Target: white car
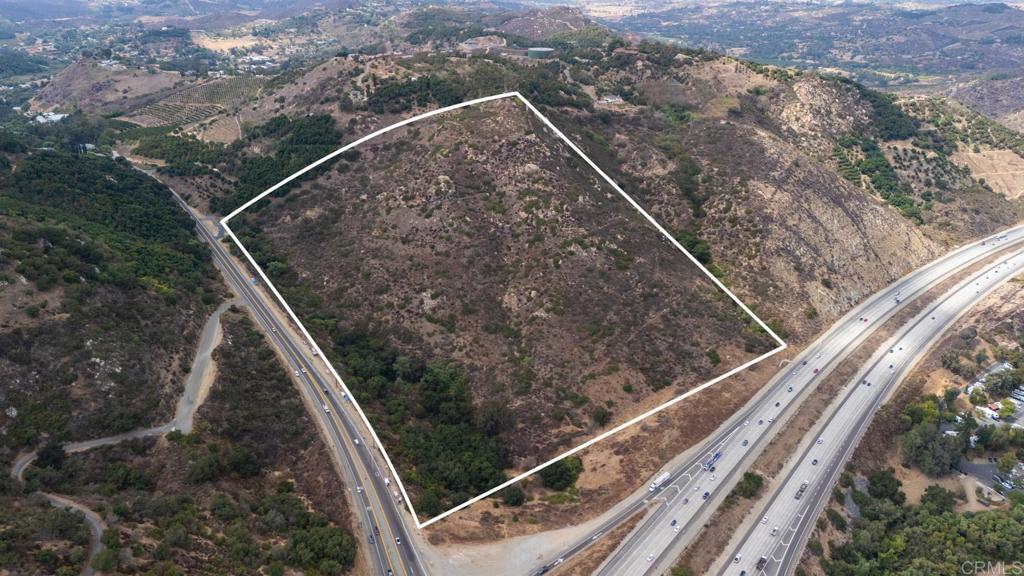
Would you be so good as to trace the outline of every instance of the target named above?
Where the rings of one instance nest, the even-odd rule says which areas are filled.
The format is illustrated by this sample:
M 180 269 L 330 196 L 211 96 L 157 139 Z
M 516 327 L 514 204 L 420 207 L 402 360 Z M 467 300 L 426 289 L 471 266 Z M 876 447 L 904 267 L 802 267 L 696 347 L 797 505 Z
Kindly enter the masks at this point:
M 322 406 L 325 413 L 329 414 L 330 412 L 330 411 L 329 407 L 325 404 L 322 405 Z
M 771 532 L 771 535 L 774 536 L 776 535 L 779 529 L 779 527 L 777 526 L 773 528 Z
M 295 376 L 298 377 L 300 373 L 298 370 L 295 370 L 294 373 Z
M 817 445 L 819 445 L 823 444 L 823 439 L 821 438 L 819 438 L 816 442 Z
M 766 525 L 768 521 L 767 516 L 764 516 L 761 521 L 761 524 Z
M 653 554 L 649 554 L 647 557 L 647 561 L 649 562 L 653 562 L 654 558 L 654 556 Z
M 737 554 L 734 558 L 733 562 L 738 564 L 740 561 L 742 557 L 742 555 L 741 554 Z

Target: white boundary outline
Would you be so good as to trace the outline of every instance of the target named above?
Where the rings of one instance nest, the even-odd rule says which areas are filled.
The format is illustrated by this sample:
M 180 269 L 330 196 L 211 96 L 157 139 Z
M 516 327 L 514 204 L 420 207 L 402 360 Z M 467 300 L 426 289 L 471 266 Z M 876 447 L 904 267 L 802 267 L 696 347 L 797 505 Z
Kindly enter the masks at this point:
M 507 92 L 476 99 L 430 111 L 398 122 L 355 140 L 305 167 L 253 198 L 223 218 L 220 223 L 283 307 L 312 347 L 322 358 L 331 373 L 348 396 L 371 434 L 399 487 L 417 528 L 421 529 L 511 485 L 561 459 L 574 454 L 745 369 L 787 348 L 787 344 L 635 201 L 627 194 L 574 143 L 545 117 L 537 108 L 518 92 Z M 293 311 L 264 272 L 228 226 L 228 221 L 252 205 L 298 177 L 360 144 L 393 130 L 423 119 L 461 108 L 509 97 L 517 98 L 560 138 L 677 248 L 780 345 L 776 348 L 735 368 L 605 432 L 475 497 L 470 499 L 435 517 L 421 523 L 397 471 L 369 420 L 340 376 Z

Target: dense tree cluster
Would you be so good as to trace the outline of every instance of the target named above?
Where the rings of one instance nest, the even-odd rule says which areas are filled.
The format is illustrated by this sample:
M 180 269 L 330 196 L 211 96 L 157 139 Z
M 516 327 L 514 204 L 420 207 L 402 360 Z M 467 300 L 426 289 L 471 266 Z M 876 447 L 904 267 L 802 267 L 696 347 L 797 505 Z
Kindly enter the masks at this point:
M 919 121 L 905 112 L 900 106 L 895 103 L 896 97 L 895 95 L 870 89 L 859 83 L 843 78 L 838 78 L 837 81 L 854 86 L 860 95 L 871 106 L 873 119 L 872 126 L 882 141 L 909 139 L 918 135 Z
M 292 119 L 282 116 L 275 117 L 266 124 L 256 129 L 247 137 L 247 141 L 262 139 L 269 141 L 273 150 L 271 155 L 254 156 L 241 154 L 232 148 L 233 155 L 229 160 L 228 171 L 236 176 L 235 193 L 222 198 L 216 196 L 211 202 L 211 209 L 223 213 L 227 213 L 305 167 L 341 147 L 343 133 L 330 115 L 313 115 Z M 298 182 L 315 176 L 320 172 L 313 170 L 292 182 Z M 284 195 L 291 186 L 285 186 L 274 193 Z M 324 164 L 323 168 L 329 167 L 329 162 Z
M 145 538 L 157 544 L 146 548 L 146 554 L 168 571 L 188 563 L 181 557 L 194 554 L 200 547 L 209 560 L 210 572 L 228 574 L 280 573 L 287 565 L 311 574 L 340 575 L 352 569 L 357 542 L 347 530 L 332 524 L 325 513 L 315 510 L 297 494 L 291 481 L 278 481 L 277 476 L 292 465 L 315 438 L 300 398 L 262 335 L 247 318 L 231 310 L 224 315 L 224 342 L 214 353 L 219 369 L 217 380 L 197 417 L 196 433 L 184 434 L 177 431 L 167 434 L 168 445 L 160 448 L 153 439 L 140 439 L 64 457 L 56 444 L 39 453 L 48 467 L 34 466 L 26 474 L 30 486 L 66 494 L 87 494 L 108 497 L 121 522 L 148 525 Z M 116 531 L 104 536 L 105 550 L 95 566 L 111 573 L 119 567 L 121 543 Z M 204 486 L 191 486 L 188 495 L 177 493 L 183 481 Z M 185 462 L 186 466 L 168 466 L 167 462 Z
M 459 103 L 464 99 L 465 89 L 459 84 L 433 75 L 420 78 L 386 83 L 379 87 L 369 96 L 367 104 L 370 110 L 378 114 L 391 113 L 400 113 L 410 110 L 414 107 L 424 107 L 431 104 L 435 104 L 439 106 L 448 106 Z
M 509 466 L 507 450 L 499 435 L 510 425 L 508 411 L 476 411 L 465 374 L 456 366 L 441 364 L 426 364 L 399 354 L 379 337 L 375 337 L 362 330 L 345 330 L 339 327 L 334 330 L 334 347 L 348 376 L 347 381 L 361 402 L 383 411 L 377 416 L 388 422 L 398 457 L 416 467 L 412 482 L 424 489 L 416 508 L 425 515 L 433 515 L 506 480 L 503 469 Z
M 36 220 L 59 222 L 60 225 L 21 226 L 12 236 L 14 244 L 11 251 L 0 257 L 19 261 L 19 271 L 42 284 L 41 289 L 59 283 L 72 284 L 87 280 L 105 281 L 121 286 L 144 285 L 166 293 L 194 290 L 200 284 L 208 254 L 194 236 L 188 216 L 176 206 L 165 187 L 121 162 L 93 156 L 72 156 L 57 151 L 26 156 L 13 173 L 0 175 L 0 210 L 34 214 Z
M 940 428 L 943 418 L 939 399 L 933 396 L 927 396 L 919 402 L 908 405 L 901 414 L 901 420 L 904 430 L 901 454 L 904 465 L 917 467 L 928 475 L 934 477 L 944 476 L 956 468 L 963 453 L 967 446 L 963 436 L 951 436 L 944 434 Z
M 763 485 L 764 478 L 759 474 L 752 472 L 745 472 L 742 478 L 734 489 L 734 493 L 740 497 L 751 498 L 755 496 Z
M 545 486 L 553 490 L 562 491 L 574 486 L 576 481 L 583 470 L 582 460 L 577 457 L 566 457 L 556 462 L 541 470 L 539 474 Z
M 21 49 L 4 46 L 0 46 L 0 78 L 38 73 L 46 70 L 48 62 L 45 58 L 31 55 Z
M 474 74 L 458 78 L 450 78 L 437 74 L 406 80 L 385 82 L 369 95 L 367 105 L 370 110 L 379 114 L 404 112 L 417 107 L 452 105 L 473 98 L 493 93 L 495 84 L 502 84 L 509 90 L 517 90 L 535 105 L 589 109 L 593 105 L 590 97 L 577 86 L 562 81 L 558 66 L 553 64 L 538 64 L 534 66 L 522 66 L 503 61 L 499 65 L 487 60 L 474 61 L 476 69 Z
M 173 135 L 166 129 L 135 129 L 124 131 L 123 138 L 138 140 L 135 151 L 142 156 L 165 161 L 167 165 L 160 168 L 161 172 L 181 176 L 206 175 L 223 179 L 222 173 L 230 174 L 236 179 L 231 184 L 232 194 L 211 198 L 211 209 L 221 213 L 230 212 L 245 202 L 340 147 L 342 142 L 343 133 L 329 114 L 297 117 L 293 119 L 279 115 L 264 123 L 249 130 L 245 138 L 227 146 L 202 141 L 190 135 Z M 264 141 L 272 152 L 265 155 L 251 155 L 244 149 L 255 141 Z M 305 176 L 295 180 L 299 182 L 318 173 L 315 169 Z M 282 195 L 291 187 L 285 186 L 275 194 Z
M 864 157 L 855 164 L 860 172 L 869 178 L 872 188 L 888 203 L 899 209 L 903 215 L 919 224 L 923 223 L 921 208 L 919 202 L 912 196 L 907 188 L 899 179 L 894 169 L 885 156 L 883 152 L 875 142 L 868 140 L 860 142 L 860 150 Z
M 149 359 L 185 348 L 196 315 L 218 299 L 213 280 L 215 274 L 208 253 L 195 236 L 189 217 L 176 205 L 168 189 L 122 162 L 89 154 L 72 154 L 59 145 L 56 150 L 38 150 L 29 155 L 14 154 L 9 159 L 16 169 L 0 172 L 0 214 L 5 218 L 0 230 L 0 272 L 9 283 L 18 274 L 30 281 L 32 290 L 59 291 L 24 309 L 39 324 L 0 333 L 0 371 L 12 384 L 7 401 L 17 409 L 18 418 L 1 417 L 7 430 L 2 443 L 14 448 L 35 443 L 43 434 L 61 440 L 87 428 L 90 435 L 121 432 L 150 421 L 162 401 L 151 386 L 161 381 L 154 361 L 121 362 L 119 355 Z M 18 136 L 34 146 L 40 137 L 70 143 L 79 127 L 83 138 L 96 136 L 90 123 L 73 123 L 70 134 L 31 133 Z M 90 360 L 96 353 L 82 343 L 102 347 L 102 356 L 120 365 L 120 370 L 98 378 Z M 95 392 L 98 401 L 85 406 L 71 402 L 68 387 L 76 383 L 90 391 L 104 384 L 104 393 Z M 58 324 L 47 323 L 56 312 L 61 314 Z
M 274 352 L 265 344 L 263 335 L 253 327 L 248 318 L 241 318 L 231 329 L 232 349 L 230 354 L 216 352 L 215 357 L 218 367 L 218 385 L 212 389 L 206 404 L 198 414 L 207 424 L 212 432 L 236 445 L 226 457 L 227 468 L 244 472 L 254 460 L 258 465 L 279 459 L 286 447 L 300 440 L 303 428 L 306 423 L 305 409 Z
M 963 563 L 977 561 L 994 563 L 1019 561 L 1024 553 L 1024 503 L 1015 500 L 1010 509 L 958 514 L 953 511 L 956 499 L 954 494 L 938 486 L 929 486 L 916 506 L 904 506 L 906 496 L 890 469 L 871 473 L 868 494 L 854 490 L 853 499 L 860 506 L 861 516 L 853 520 L 851 538 L 831 543 L 829 556 L 821 562 L 828 576 L 852 576 L 862 574 L 959 574 Z

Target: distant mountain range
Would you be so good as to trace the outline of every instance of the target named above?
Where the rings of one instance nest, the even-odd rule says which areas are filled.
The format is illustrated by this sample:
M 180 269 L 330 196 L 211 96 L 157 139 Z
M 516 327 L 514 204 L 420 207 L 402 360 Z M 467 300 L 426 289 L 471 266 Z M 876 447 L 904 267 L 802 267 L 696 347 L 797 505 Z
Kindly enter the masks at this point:
M 924 74 L 953 75 L 1021 71 L 1024 60 L 1024 11 L 1003 3 L 965 4 L 924 9 L 909 9 L 878 3 L 734 2 L 728 3 L 687 5 L 629 16 L 607 24 L 620 31 L 647 34 L 679 41 L 688 46 L 702 46 L 765 62 L 814 67 L 832 66 L 860 72 L 864 79 L 878 83 Z

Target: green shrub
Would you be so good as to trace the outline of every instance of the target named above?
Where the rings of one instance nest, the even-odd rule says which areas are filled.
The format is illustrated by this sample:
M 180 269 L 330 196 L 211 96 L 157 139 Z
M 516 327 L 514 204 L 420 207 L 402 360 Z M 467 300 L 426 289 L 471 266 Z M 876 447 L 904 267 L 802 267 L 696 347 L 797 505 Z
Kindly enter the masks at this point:
M 562 491 L 574 486 L 576 481 L 583 470 L 582 460 L 577 457 L 567 457 L 556 462 L 541 470 L 539 474 L 545 486 L 553 490 Z

